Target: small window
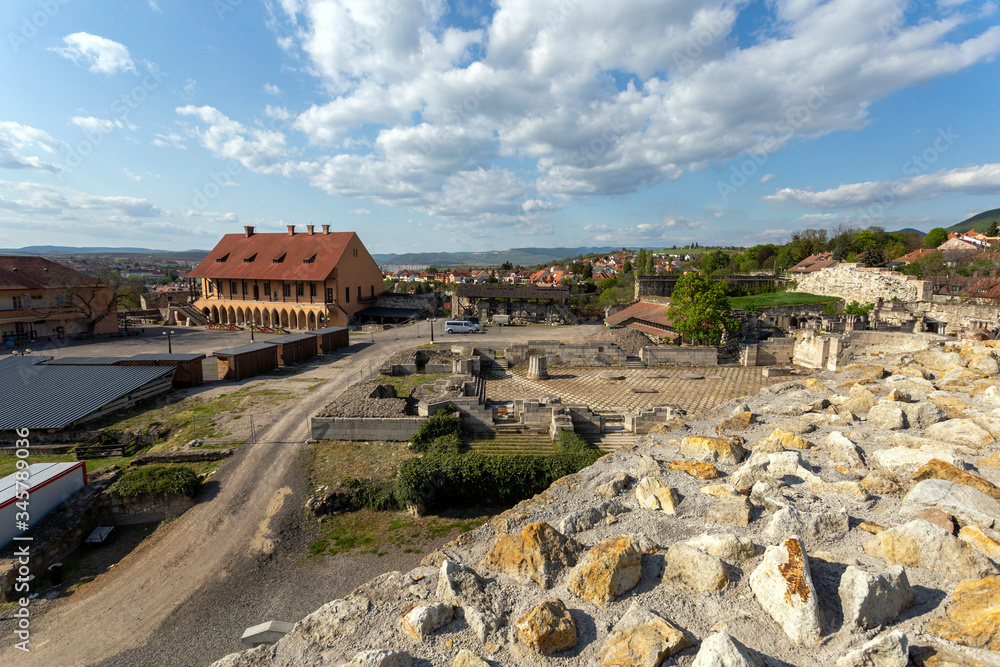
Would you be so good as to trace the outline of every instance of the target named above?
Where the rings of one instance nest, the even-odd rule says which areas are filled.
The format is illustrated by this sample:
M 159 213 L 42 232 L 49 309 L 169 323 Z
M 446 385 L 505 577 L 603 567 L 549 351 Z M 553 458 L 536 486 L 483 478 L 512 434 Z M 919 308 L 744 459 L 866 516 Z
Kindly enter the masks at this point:
M 229 253 L 227 253 L 222 256 L 216 259 L 217 264 L 218 263 L 222 263 L 226 262 L 229 256 Z
M 237 293 L 238 287 L 236 281 L 231 281 L 230 288 L 230 295 L 236 295 Z
M 282 288 L 283 286 L 283 296 L 286 297 L 290 297 L 291 295 L 291 285 L 287 283 L 283 283 Z
M 314 263 L 316 256 L 315 254 L 310 257 L 305 259 L 303 259 L 303 264 L 309 264 Z
M 13 306 L 14 309 L 19 309 L 23 308 L 23 301 L 22 297 L 18 296 L 12 296 Z
M 350 291 L 349 287 L 345 287 L 345 301 L 346 303 L 350 303 Z
M 64 295 L 62 294 L 57 294 L 56 297 L 57 307 L 61 307 L 60 308 L 64 306 Z
M 300 281 L 296 282 L 296 295 L 299 296 L 303 296 L 304 294 L 304 287 L 303 282 Z
M 207 285 L 208 293 L 210 294 L 214 293 L 214 283 L 211 281 L 207 281 Z
M 248 286 L 248 282 L 243 280 L 242 285 L 242 294 L 246 296 L 249 292 Z
M 282 253 L 281 255 L 273 259 L 272 261 L 274 264 L 278 264 L 283 263 L 284 259 L 285 259 L 286 253 Z
M 270 294 L 270 283 L 268 282 L 264 282 L 263 287 L 263 292 L 266 294 Z
M 246 258 L 243 259 L 244 263 L 251 263 L 256 259 L 257 253 L 255 253 L 250 256 Z
M 317 287 L 315 283 L 310 283 L 310 297 L 316 297 L 317 295 Z
M 371 297 L 374 298 L 375 294 L 375 288 L 373 284 L 371 287 Z
M 357 297 L 360 302 L 361 299 L 361 285 L 357 286 Z

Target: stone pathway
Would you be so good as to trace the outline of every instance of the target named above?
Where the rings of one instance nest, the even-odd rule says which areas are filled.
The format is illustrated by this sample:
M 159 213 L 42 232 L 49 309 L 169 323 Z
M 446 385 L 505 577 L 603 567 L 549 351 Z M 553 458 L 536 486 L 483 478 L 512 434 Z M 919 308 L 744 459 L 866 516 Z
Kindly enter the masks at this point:
M 586 404 L 596 411 L 633 411 L 663 404 L 679 405 L 689 413 L 702 412 L 734 398 L 757 394 L 761 388 L 789 378 L 763 378 L 761 367 L 726 367 L 701 368 L 661 367 L 639 369 L 615 368 L 579 368 L 549 367 L 550 379 L 545 381 L 529 380 L 525 377 L 526 369 L 517 368 L 506 371 L 492 371 L 487 373 L 487 398 L 496 402 L 550 395 L 560 396 L 565 403 Z M 617 376 L 624 376 L 624 380 L 606 380 L 599 375 L 610 370 Z M 699 375 L 704 379 L 689 379 Z

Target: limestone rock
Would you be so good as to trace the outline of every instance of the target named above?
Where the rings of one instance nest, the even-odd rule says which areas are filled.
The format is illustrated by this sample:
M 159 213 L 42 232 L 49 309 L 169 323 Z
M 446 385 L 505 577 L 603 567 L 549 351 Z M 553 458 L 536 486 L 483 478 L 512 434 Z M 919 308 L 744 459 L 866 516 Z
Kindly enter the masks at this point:
M 561 521 L 559 529 L 564 535 L 573 535 L 588 530 L 604 522 L 607 517 L 619 515 L 628 510 L 617 502 L 605 501 L 598 505 L 589 507 L 569 514 Z
M 761 563 L 750 576 L 750 586 L 760 604 L 781 627 L 788 637 L 796 643 L 805 646 L 817 645 L 821 637 L 821 624 L 815 586 L 812 581 L 808 559 L 798 540 L 791 538 L 778 545 L 768 547 Z
M 924 567 L 956 580 L 981 577 L 995 573 L 995 568 L 987 559 L 943 529 L 924 520 L 917 519 L 897 527 L 880 532 L 862 546 L 867 555 L 881 558 L 892 564 L 898 563 L 910 567 Z
M 685 543 L 676 543 L 668 550 L 665 560 L 664 580 L 673 582 L 699 592 L 711 592 L 723 589 L 728 583 L 725 567 L 719 559 Z
M 703 534 L 697 537 L 686 540 L 686 544 L 710 555 L 731 562 L 737 562 L 755 557 L 757 552 L 754 543 L 748 538 L 739 537 L 732 534 Z
M 778 442 L 784 449 L 810 449 L 814 447 L 814 444 L 792 432 L 778 428 L 773 431 L 765 440 Z M 763 442 L 756 447 L 755 450 L 759 452 L 760 448 L 768 449 L 768 445 Z
M 927 479 L 915 485 L 904 498 L 899 514 L 904 517 L 912 517 L 925 509 L 937 509 L 953 516 L 963 525 L 978 525 L 984 528 L 991 528 L 1000 523 L 1000 503 L 977 489 L 941 479 Z
M 867 388 L 859 384 L 855 384 L 850 388 L 847 400 L 841 406 L 857 414 L 867 413 L 877 402 L 877 397 Z
M 972 371 L 988 377 L 992 377 L 1000 374 L 1000 365 L 993 356 L 986 354 L 976 354 L 969 363 L 968 368 Z
M 880 401 L 870 408 L 868 415 L 868 422 L 871 427 L 886 430 L 897 430 L 907 428 L 907 424 L 904 412 L 895 401 Z
M 490 667 L 488 663 L 471 651 L 463 648 L 457 655 L 451 667 Z
M 971 405 L 965 402 L 947 395 L 941 396 L 930 396 L 928 401 L 940 408 L 945 414 L 947 418 L 952 419 L 963 418 L 965 410 L 969 409 Z
M 1000 387 L 994 386 L 989 387 L 979 395 L 980 400 L 992 406 L 1000 406 Z
M 691 667 L 764 667 L 764 662 L 754 651 L 744 646 L 725 632 L 718 632 L 705 639 L 702 643 Z
M 910 645 L 910 660 L 918 667 L 996 667 L 996 663 L 992 661 L 989 663 L 970 657 L 967 651 L 960 649 L 961 653 L 935 646 L 923 645 Z
M 834 667 L 905 667 L 908 663 L 908 639 L 902 631 L 896 630 L 871 640 L 858 649 L 854 650 L 837 660 Z
M 849 529 L 849 519 L 845 509 L 838 513 L 826 512 L 809 512 L 801 511 L 790 506 L 782 509 L 775 513 L 764 532 L 766 538 L 773 541 L 779 541 L 796 536 L 808 541 L 840 539 L 846 535 Z
M 822 481 L 819 477 L 806 468 L 800 454 L 796 451 L 785 451 L 766 454 L 755 452 L 730 478 L 730 483 L 740 492 L 749 491 L 755 483 L 771 478 L 793 477 L 805 482 Z
M 641 552 L 637 543 L 631 536 L 621 535 L 616 538 L 607 539 L 596 544 L 584 555 L 579 564 L 570 575 L 568 587 L 573 594 L 595 605 L 600 606 L 607 604 L 634 587 L 639 581 L 641 574 Z
M 495 614 L 490 608 L 470 605 L 463 607 L 464 617 L 467 624 L 481 642 L 485 643 L 489 635 L 499 629 L 503 623 L 503 619 Z
M 671 461 L 666 464 L 667 468 L 682 471 L 694 477 L 707 480 L 718 479 L 721 475 L 719 471 L 712 463 L 684 461 Z
M 669 514 L 675 514 L 680 501 L 676 489 L 666 486 L 660 477 L 643 477 L 636 486 L 635 495 L 637 502 L 642 508 L 662 511 Z
M 756 421 L 753 413 L 749 411 L 740 411 L 735 413 L 729 418 L 719 423 L 715 428 L 716 433 L 720 434 L 730 431 L 742 431 L 747 429 Z
M 918 469 L 911 478 L 910 482 L 919 482 L 929 479 L 941 479 L 977 489 L 995 500 L 1000 501 L 1000 489 L 992 483 L 978 476 L 961 469 L 954 465 L 939 459 L 933 459 Z
M 1000 467 L 1000 451 L 997 451 L 989 456 L 979 459 L 976 463 L 977 466 L 994 467 Z
M 952 419 L 934 424 L 927 428 L 924 433 L 925 437 L 955 445 L 959 445 L 976 449 L 980 449 L 994 442 L 994 437 L 970 419 Z
M 864 467 L 865 465 L 860 448 L 852 441 L 839 431 L 832 431 L 822 442 L 823 446 L 825 447 L 834 461 L 844 462 L 853 467 Z
M 915 600 L 915 593 L 908 581 L 904 567 L 899 564 L 880 574 L 874 574 L 850 565 L 842 575 L 838 591 L 843 610 L 844 626 L 866 630 L 890 625 L 896 620 L 901 612 Z
M 405 651 L 385 649 L 360 651 L 345 667 L 409 667 L 412 662 L 412 657 Z
M 817 427 L 813 423 L 806 418 L 814 417 L 819 418 L 823 415 L 817 415 L 807 414 L 800 418 L 783 421 L 777 426 L 776 430 L 795 435 L 803 435 L 815 431 Z M 773 433 L 771 437 L 775 437 Z
M 452 621 L 454 610 L 452 604 L 443 604 L 425 605 L 415 607 L 404 614 L 402 620 L 402 628 L 405 634 L 416 641 L 421 642 L 429 635 Z
M 597 494 L 609 499 L 618 496 L 630 484 L 631 480 L 630 476 L 624 472 L 618 472 L 608 481 L 596 487 L 595 491 Z
M 910 428 L 926 429 L 932 425 L 946 420 L 949 417 L 939 407 L 929 402 L 920 402 L 916 403 L 905 403 L 900 406 L 906 418 L 907 423 Z
M 944 529 L 951 534 L 955 534 L 956 530 L 955 520 L 953 516 L 937 509 L 929 508 L 912 515 L 912 518 L 923 519 Z
M 578 640 L 576 624 L 569 611 L 561 600 L 549 599 L 528 611 L 516 619 L 515 623 L 521 642 L 529 646 L 543 656 L 566 650 L 575 646 Z
M 541 522 L 526 525 L 518 535 L 501 535 L 482 563 L 484 567 L 506 573 L 522 581 L 530 580 L 545 588 L 549 588 L 557 577 L 566 569 L 576 564 L 578 555 L 583 547 L 576 541 L 563 535 L 546 523 Z
M 599 667 L 657 667 L 667 658 L 684 649 L 694 645 L 678 628 L 658 614 L 637 604 L 633 604 L 629 610 L 615 626 L 608 636 L 598 654 Z
M 465 565 L 446 559 L 441 566 L 437 582 L 436 596 L 439 600 L 462 606 L 469 603 L 480 604 L 488 604 L 487 598 L 484 592 L 485 582 L 476 571 Z
M 904 390 L 894 388 L 889 392 L 884 400 L 903 403 L 910 403 L 912 399 L 911 395 Z
M 924 445 L 917 449 L 906 447 L 896 447 L 877 451 L 873 453 L 869 457 L 873 464 L 884 471 L 896 474 L 903 474 L 910 475 L 933 459 L 938 459 L 959 466 L 963 464 L 963 458 L 947 448 Z
M 929 369 L 936 370 L 945 370 L 955 365 L 961 365 L 962 361 L 961 356 L 955 352 L 947 352 L 939 348 L 929 348 L 917 352 L 913 354 L 914 361 Z
M 699 492 L 714 497 L 718 498 L 735 497 L 739 495 L 731 484 L 716 484 L 714 485 L 706 485 L 699 488 Z
M 873 493 L 877 495 L 884 495 L 892 493 L 898 493 L 904 489 L 900 483 L 899 476 L 889 472 L 882 472 L 877 470 L 867 474 L 863 480 L 861 480 L 861 484 L 869 493 Z
M 958 539 L 964 543 L 969 545 L 978 552 L 991 560 L 995 563 L 1000 564 L 1000 536 L 995 531 L 991 531 L 996 537 L 992 536 L 979 526 L 966 526 L 961 529 L 958 534 Z
M 687 458 L 713 463 L 717 462 L 734 465 L 740 462 L 744 455 L 744 449 L 733 440 L 700 436 L 686 437 L 681 441 L 681 454 Z
M 751 508 L 746 498 L 740 496 L 719 498 L 709 509 L 705 519 L 709 522 L 714 523 L 734 524 L 744 526 L 749 524 L 751 516 Z
M 1000 652 L 1000 577 L 988 577 L 982 579 L 963 581 L 956 586 L 952 602 L 948 605 L 946 617 L 933 619 L 924 624 L 924 631 L 962 645 Z

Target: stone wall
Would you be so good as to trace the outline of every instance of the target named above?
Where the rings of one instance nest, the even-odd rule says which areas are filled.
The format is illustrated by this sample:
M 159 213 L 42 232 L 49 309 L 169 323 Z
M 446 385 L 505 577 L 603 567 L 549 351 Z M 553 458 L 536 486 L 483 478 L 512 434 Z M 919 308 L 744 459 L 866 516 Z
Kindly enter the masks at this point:
M 665 346 L 663 347 L 648 347 L 641 349 L 640 358 L 647 366 L 685 366 L 706 367 L 718 365 L 718 349 L 710 346 Z
M 840 336 L 818 335 L 811 331 L 806 331 L 796 337 L 793 360 L 794 364 L 806 368 L 816 370 L 835 370 L 840 347 Z
M 741 346 L 740 363 L 744 366 L 766 366 L 791 364 L 794 356 L 795 338 L 775 338 L 748 345 Z
M 426 418 L 418 417 L 379 418 L 327 417 L 312 417 L 310 421 L 310 438 L 317 440 L 363 440 L 408 441 L 415 435 Z
M 573 431 L 582 435 L 597 435 L 605 431 L 605 416 L 593 412 L 590 408 L 584 405 L 565 405 L 557 400 L 539 400 L 517 399 L 514 403 L 514 413 L 520 424 L 537 431 L 548 431 L 554 415 L 561 414 L 567 415 L 571 419 Z
M 453 373 L 453 364 L 425 364 L 422 368 L 415 364 L 392 364 L 390 368 L 390 375 L 395 376 L 409 375 L 418 373 L 429 374 Z
M 428 315 L 433 316 L 440 307 L 440 298 L 434 293 L 428 293 L 419 295 L 407 294 L 382 293 L 377 298 L 373 306 L 383 308 L 396 308 L 417 309 L 425 311 Z
M 603 343 L 567 344 L 550 341 L 529 341 L 526 343 L 513 345 L 505 350 L 506 359 L 513 364 L 526 364 L 530 356 L 545 356 L 549 367 L 559 366 L 574 367 L 601 366 L 625 366 L 627 354 L 613 343 Z
M 129 499 L 122 499 L 116 496 L 106 494 L 102 500 L 99 516 L 99 524 L 104 525 L 112 525 L 119 526 L 155 522 L 161 521 L 179 516 L 195 505 L 195 501 L 189 496 L 182 494 L 156 494 L 148 493 Z
M 976 304 L 962 304 L 927 302 L 908 304 L 911 310 L 918 315 L 928 315 L 936 319 L 949 322 L 944 333 L 951 334 L 956 334 L 970 326 L 971 322 L 987 322 L 992 324 L 994 328 L 1000 328 L 1000 311 L 996 307 Z
M 655 426 L 669 422 L 680 417 L 680 413 L 674 408 L 670 406 L 656 406 L 649 410 L 641 410 L 636 413 L 625 413 L 625 430 L 640 435 L 648 434 Z
M 794 291 L 815 294 L 841 297 L 847 301 L 857 301 L 861 303 L 874 303 L 879 298 L 889 301 L 896 299 L 903 301 L 929 301 L 933 291 L 933 284 L 929 281 L 923 281 L 886 269 L 863 268 L 854 263 L 843 263 L 802 277 Z

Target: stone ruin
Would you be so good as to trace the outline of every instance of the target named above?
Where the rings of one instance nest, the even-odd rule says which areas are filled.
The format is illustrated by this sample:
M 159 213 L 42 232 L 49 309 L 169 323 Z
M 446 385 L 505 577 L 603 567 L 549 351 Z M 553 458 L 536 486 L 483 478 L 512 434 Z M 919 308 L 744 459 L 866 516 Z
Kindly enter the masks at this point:
M 278 642 L 221 658 L 218 667 L 315 664 L 400 666 L 539 665 L 685 665 L 690 667 L 782 665 L 976 667 L 1000 664 L 1000 380 L 1000 343 L 923 340 L 923 348 L 887 355 L 873 363 L 850 365 L 765 388 L 760 394 L 733 401 L 704 416 L 677 415 L 662 429 L 574 474 L 428 555 L 419 568 L 381 575 L 302 619 Z

